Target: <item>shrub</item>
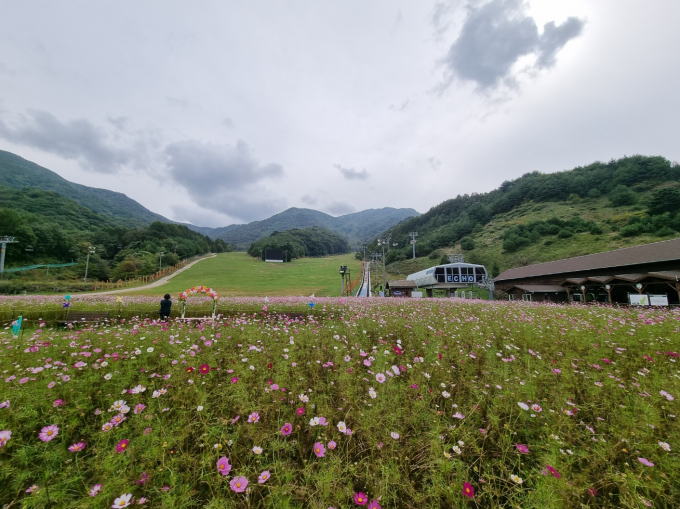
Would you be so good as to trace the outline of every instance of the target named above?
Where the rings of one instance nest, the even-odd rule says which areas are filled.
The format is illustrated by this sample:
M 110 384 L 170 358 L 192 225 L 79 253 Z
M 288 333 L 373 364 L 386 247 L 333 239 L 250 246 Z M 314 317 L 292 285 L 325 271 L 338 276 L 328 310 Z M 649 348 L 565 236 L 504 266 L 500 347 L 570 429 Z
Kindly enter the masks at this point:
M 609 194 L 609 199 L 613 206 L 634 205 L 637 201 L 637 195 L 631 189 L 624 185 L 617 185 Z
M 649 205 L 649 211 L 650 215 L 662 214 L 668 212 L 674 215 L 680 208 L 680 190 L 672 187 L 668 187 L 655 190 L 652 194 Z
M 566 229 L 562 229 L 558 234 L 558 237 L 563 239 L 572 237 L 573 236 L 573 232 L 571 230 L 564 228 Z
M 475 248 L 475 244 L 473 239 L 468 236 L 466 236 L 462 238 L 460 242 L 461 248 L 465 251 L 473 250 Z

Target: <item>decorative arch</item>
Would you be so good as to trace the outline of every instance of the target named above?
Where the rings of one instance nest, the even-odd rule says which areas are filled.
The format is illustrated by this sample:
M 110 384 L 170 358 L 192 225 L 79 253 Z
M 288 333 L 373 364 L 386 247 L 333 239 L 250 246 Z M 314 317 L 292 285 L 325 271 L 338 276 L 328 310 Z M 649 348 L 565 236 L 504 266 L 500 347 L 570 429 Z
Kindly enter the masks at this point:
M 188 297 L 200 294 L 205 294 L 213 299 L 212 317 L 214 320 L 216 313 L 216 306 L 217 302 L 220 298 L 218 294 L 211 288 L 204 286 L 200 285 L 198 286 L 192 287 L 179 294 L 179 299 L 182 304 L 182 313 L 181 317 L 184 318 L 185 314 L 186 305 Z

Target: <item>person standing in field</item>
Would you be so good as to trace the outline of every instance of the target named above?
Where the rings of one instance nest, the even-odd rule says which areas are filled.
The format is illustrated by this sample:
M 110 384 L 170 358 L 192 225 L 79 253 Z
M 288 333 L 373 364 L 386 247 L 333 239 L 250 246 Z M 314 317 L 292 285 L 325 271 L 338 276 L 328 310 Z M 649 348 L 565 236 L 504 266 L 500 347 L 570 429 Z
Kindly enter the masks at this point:
M 172 303 L 170 294 L 165 294 L 163 299 L 160 303 L 160 309 L 159 313 L 161 320 L 166 321 L 169 317 L 171 310 Z

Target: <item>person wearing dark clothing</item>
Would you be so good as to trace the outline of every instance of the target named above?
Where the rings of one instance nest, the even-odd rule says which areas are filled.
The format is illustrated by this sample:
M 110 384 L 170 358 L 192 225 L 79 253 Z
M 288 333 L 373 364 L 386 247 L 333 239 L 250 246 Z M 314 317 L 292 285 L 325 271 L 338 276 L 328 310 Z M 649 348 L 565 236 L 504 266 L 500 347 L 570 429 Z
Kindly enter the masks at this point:
M 170 299 L 171 298 L 170 294 L 165 294 L 163 299 L 160 303 L 160 309 L 159 313 L 161 320 L 168 320 L 171 310 L 172 303 Z

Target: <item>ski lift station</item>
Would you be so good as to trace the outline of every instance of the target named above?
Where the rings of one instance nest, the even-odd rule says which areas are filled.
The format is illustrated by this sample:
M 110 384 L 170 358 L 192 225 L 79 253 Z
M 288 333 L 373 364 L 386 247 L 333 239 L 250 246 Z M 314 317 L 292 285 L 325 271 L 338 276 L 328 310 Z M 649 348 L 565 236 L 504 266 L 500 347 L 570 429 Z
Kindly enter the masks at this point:
M 467 263 L 463 261 L 457 261 L 447 264 L 434 266 L 424 270 L 407 276 L 407 280 L 414 282 L 418 289 L 425 289 L 427 297 L 431 297 L 434 289 L 445 289 L 447 298 L 451 296 L 452 291 L 463 290 L 470 288 L 474 284 L 481 286 L 487 286 L 488 276 L 485 266 Z

